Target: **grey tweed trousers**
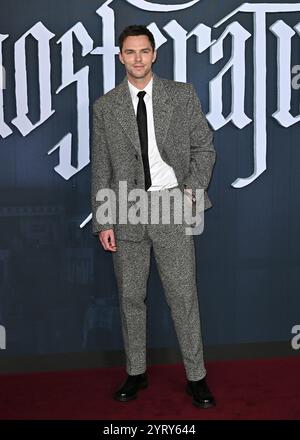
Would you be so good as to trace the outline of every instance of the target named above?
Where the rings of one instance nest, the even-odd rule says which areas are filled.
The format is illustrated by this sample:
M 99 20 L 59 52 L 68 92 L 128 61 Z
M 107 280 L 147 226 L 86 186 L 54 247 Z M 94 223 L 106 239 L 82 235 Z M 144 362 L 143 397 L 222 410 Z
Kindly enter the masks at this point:
M 176 224 L 172 221 L 173 205 L 171 204 L 170 214 L 171 224 L 162 224 L 160 211 L 159 224 L 146 224 L 144 239 L 138 242 L 123 240 L 117 240 L 117 251 L 113 253 L 113 262 L 119 295 L 119 299 L 124 346 L 126 357 L 126 370 L 129 375 L 139 375 L 146 371 L 146 307 L 147 283 L 149 275 L 151 249 L 152 247 L 157 267 L 176 332 L 186 374 L 188 380 L 199 380 L 206 376 L 203 354 L 203 348 L 197 290 L 194 239 L 193 235 L 185 235 L 186 224 Z M 151 212 L 151 205 L 149 201 L 148 206 L 149 217 Z

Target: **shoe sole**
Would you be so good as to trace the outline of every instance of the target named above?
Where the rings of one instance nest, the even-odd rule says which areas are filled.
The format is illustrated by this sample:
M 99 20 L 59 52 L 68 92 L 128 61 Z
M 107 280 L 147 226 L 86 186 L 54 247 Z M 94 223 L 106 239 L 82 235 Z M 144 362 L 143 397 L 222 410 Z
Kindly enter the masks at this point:
M 216 404 L 215 402 L 211 402 L 203 403 L 202 404 L 198 402 L 193 399 L 192 402 L 195 407 L 205 409 L 212 408 L 216 406 Z M 187 394 L 191 396 L 192 396 L 192 393 L 188 387 L 186 389 Z
M 137 393 L 132 396 L 125 398 L 127 397 L 119 397 L 115 395 L 113 399 L 121 402 L 125 402 L 136 399 L 138 397 L 138 393 Z M 144 389 L 148 387 L 148 383 L 144 383 L 139 386 L 139 390 L 140 390 Z

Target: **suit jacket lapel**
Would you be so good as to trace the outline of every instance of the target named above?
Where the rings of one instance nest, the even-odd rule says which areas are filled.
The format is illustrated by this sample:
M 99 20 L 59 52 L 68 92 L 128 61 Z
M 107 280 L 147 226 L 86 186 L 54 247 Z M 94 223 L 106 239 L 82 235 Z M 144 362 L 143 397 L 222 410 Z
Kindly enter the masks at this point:
M 155 132 L 156 140 L 158 148 L 161 154 L 163 150 L 173 111 L 173 106 L 170 98 L 161 79 L 157 75 L 153 73 L 153 85 L 152 94 L 153 112 Z M 140 143 L 136 118 L 126 76 L 120 85 L 119 85 L 116 99 L 118 104 L 116 107 L 116 116 L 124 131 L 137 151 L 140 152 Z
M 164 148 L 166 136 L 168 131 L 172 116 L 173 110 L 173 106 L 170 97 L 167 92 L 162 80 L 155 74 L 153 74 L 153 94 L 152 98 L 153 104 L 153 112 L 155 132 L 156 140 L 158 148 L 161 154 Z
M 116 99 L 117 101 L 116 112 L 116 116 L 119 122 L 123 128 L 125 133 L 137 151 L 140 151 L 140 143 L 136 118 L 128 85 L 126 76 L 120 85 L 119 85 Z

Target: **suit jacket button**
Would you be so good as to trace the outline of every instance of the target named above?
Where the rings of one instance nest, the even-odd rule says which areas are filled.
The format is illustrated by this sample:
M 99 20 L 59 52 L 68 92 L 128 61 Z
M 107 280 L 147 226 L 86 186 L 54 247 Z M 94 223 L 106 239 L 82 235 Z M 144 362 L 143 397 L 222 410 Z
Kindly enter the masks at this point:
M 134 179 L 134 182 L 136 186 L 137 184 L 137 179 Z

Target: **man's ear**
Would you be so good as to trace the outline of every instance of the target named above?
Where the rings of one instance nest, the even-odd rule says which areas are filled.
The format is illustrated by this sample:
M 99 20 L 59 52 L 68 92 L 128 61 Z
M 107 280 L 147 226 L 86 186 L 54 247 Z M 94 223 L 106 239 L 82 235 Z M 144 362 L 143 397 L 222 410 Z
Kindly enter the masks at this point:
M 154 52 L 152 60 L 153 64 L 156 60 L 157 54 L 157 52 L 155 49 Z
M 119 52 L 118 56 L 119 54 L 119 59 L 122 64 L 124 64 L 124 63 L 121 52 Z

